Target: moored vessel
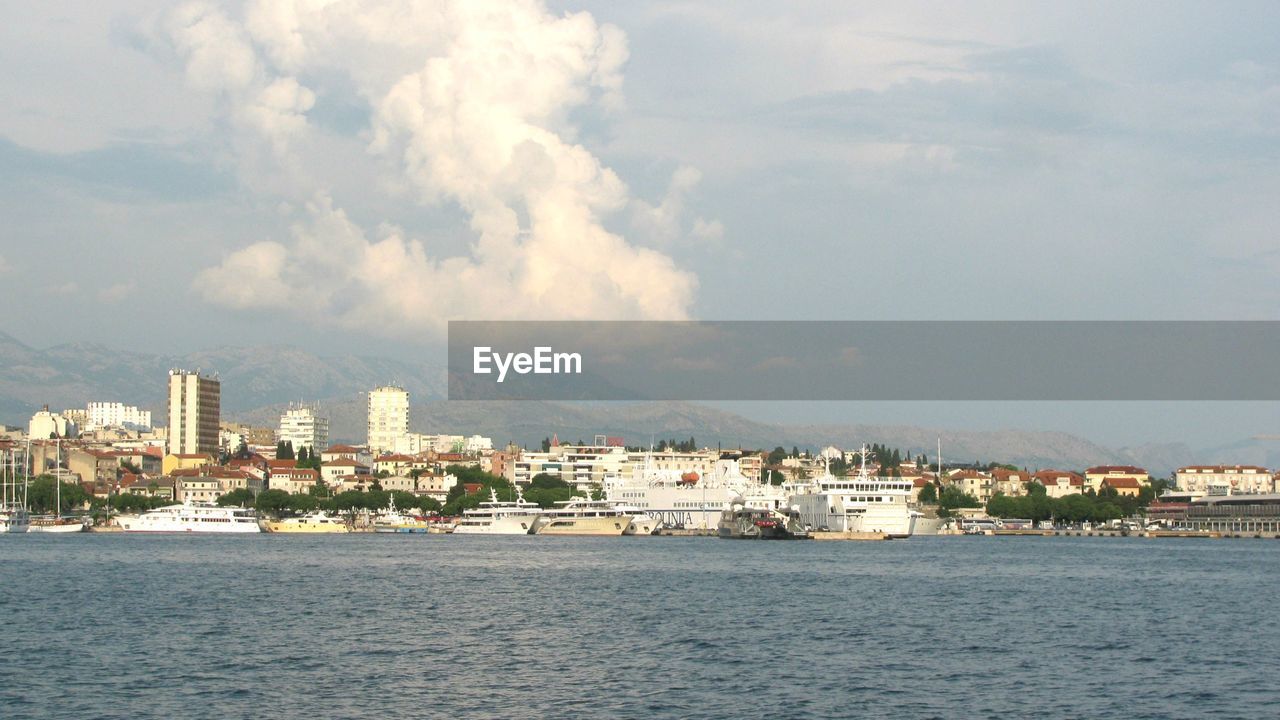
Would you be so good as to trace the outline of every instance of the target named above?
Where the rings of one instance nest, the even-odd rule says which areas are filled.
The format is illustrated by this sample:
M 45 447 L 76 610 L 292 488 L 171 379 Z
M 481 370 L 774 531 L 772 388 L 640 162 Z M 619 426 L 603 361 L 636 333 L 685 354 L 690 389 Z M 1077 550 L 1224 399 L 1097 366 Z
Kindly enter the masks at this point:
M 809 536 L 799 521 L 799 515 L 797 511 L 786 512 L 734 503 L 731 508 L 724 511 L 718 524 L 717 533 L 720 538 L 731 539 L 805 539 Z
M 346 533 L 353 532 L 350 524 L 342 518 L 328 515 L 322 511 L 316 511 L 297 517 L 263 521 L 263 529 L 270 533 L 294 533 L 303 534 L 326 533 Z
M 481 502 L 478 508 L 464 510 L 461 518 L 451 531 L 455 534 L 484 534 L 517 535 L 533 533 L 535 525 L 543 512 L 542 508 L 536 504 L 525 500 L 517 485 L 517 500 L 513 502 L 499 502 L 495 489 L 490 487 L 490 501 Z
M 236 507 L 221 507 L 214 505 L 188 502 L 158 508 L 136 515 L 120 515 L 114 519 L 123 532 L 197 533 L 261 533 L 254 511 Z
M 852 477 L 845 478 L 835 477 L 828 471 L 818 478 L 784 486 L 791 490 L 789 504 L 798 514 L 800 522 L 807 530 L 848 534 L 871 533 L 890 537 L 903 538 L 911 536 L 915 517 L 909 505 L 913 490 L 913 481 L 897 478 L 879 478 L 871 476 L 866 467 L 868 452 L 865 444 L 860 451 L 861 461 L 858 472 Z
M 591 500 L 583 498 L 576 498 L 556 503 L 557 507 L 544 511 L 534 526 L 534 533 L 540 535 L 621 536 L 629 529 L 632 522 L 632 516 L 628 511 L 620 510 L 613 502 L 602 500 Z

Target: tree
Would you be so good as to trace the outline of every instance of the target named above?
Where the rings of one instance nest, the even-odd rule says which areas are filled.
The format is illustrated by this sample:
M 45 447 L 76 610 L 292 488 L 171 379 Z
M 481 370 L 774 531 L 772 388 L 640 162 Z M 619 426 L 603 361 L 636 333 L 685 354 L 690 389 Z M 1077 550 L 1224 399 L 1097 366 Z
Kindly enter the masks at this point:
M 256 499 L 252 491 L 246 488 L 236 488 L 216 498 L 216 505 L 226 507 L 232 506 L 241 507 L 247 507 L 255 504 Z
M 768 455 L 766 461 L 767 465 L 778 465 L 787 456 L 785 448 L 777 445 Z
M 291 441 L 279 441 L 277 445 L 276 458 L 283 460 L 289 460 L 296 459 Z
M 273 515 L 278 515 L 289 506 L 290 494 L 281 489 L 269 489 L 262 492 L 258 495 L 255 504 L 256 509 L 260 512 Z
M 321 501 L 318 497 L 308 494 L 297 493 L 289 495 L 287 505 L 287 509 L 296 514 L 304 514 L 316 510 L 320 505 Z
M 929 483 L 922 487 L 918 496 L 918 501 L 921 503 L 936 503 L 938 499 L 938 495 L 936 485 Z
M 769 473 L 769 484 L 776 486 L 782 485 L 785 481 L 785 476 L 779 471 L 775 469 L 772 469 L 768 471 Z
M 965 493 L 957 487 L 951 486 L 944 489 L 939 497 L 939 505 L 943 508 L 948 510 L 960 508 L 975 508 L 982 507 L 981 502 L 975 497 Z

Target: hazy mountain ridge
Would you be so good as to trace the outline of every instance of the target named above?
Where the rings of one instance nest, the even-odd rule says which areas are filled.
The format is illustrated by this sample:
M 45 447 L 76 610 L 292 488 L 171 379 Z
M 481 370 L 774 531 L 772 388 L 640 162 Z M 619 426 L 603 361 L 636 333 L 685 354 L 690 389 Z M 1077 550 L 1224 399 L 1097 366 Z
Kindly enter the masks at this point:
M 173 357 L 112 348 L 92 343 L 61 344 L 44 350 L 34 349 L 0 332 L 0 411 L 9 423 L 22 421 L 44 404 L 55 410 L 83 406 L 91 400 L 119 401 L 154 410 L 164 410 L 167 372 L 174 367 L 216 373 L 222 381 L 222 407 L 227 415 L 270 404 L 321 398 L 350 397 L 381 384 L 395 383 L 406 387 L 415 399 L 442 397 L 445 390 L 444 367 L 430 362 L 408 362 L 351 355 L 323 357 L 291 347 L 275 346 L 249 347 L 226 346 Z
M 1182 443 L 1110 448 L 1065 432 L 1009 430 L 984 431 L 942 430 L 900 425 L 832 424 L 789 425 L 765 423 L 706 406 L 676 402 L 656 403 L 444 402 L 445 372 L 441 365 L 348 355 L 327 358 L 288 346 L 222 347 L 176 356 L 157 355 L 87 343 L 68 343 L 38 351 L 0 332 L 0 418 L 9 423 L 22 423 L 44 403 L 56 410 L 82 406 L 91 399 L 123 401 L 163 412 L 166 374 L 173 366 L 218 373 L 222 380 L 224 417 L 275 427 L 281 407 L 293 400 L 319 401 L 331 420 L 332 439 L 362 441 L 365 435 L 365 404 L 359 394 L 381 384 L 396 383 L 409 389 L 413 405 L 411 428 L 419 432 L 476 433 L 534 448 L 554 432 L 564 441 L 589 440 L 594 434 L 621 435 L 630 444 L 647 444 L 651 439 L 695 437 L 700 443 L 728 447 L 853 447 L 863 442 L 878 442 L 933 457 L 941 437 L 944 459 L 1010 462 L 1021 467 L 1083 468 L 1095 464 L 1137 464 L 1163 476 L 1178 466 L 1194 463 L 1241 462 L 1275 467 L 1280 464 L 1280 441 L 1252 439 L 1195 452 Z

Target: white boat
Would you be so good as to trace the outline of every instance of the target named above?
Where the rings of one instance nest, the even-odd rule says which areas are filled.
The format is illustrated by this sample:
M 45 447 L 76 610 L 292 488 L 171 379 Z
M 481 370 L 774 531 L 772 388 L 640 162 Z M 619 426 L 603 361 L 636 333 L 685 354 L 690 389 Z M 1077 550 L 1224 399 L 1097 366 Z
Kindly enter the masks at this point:
M 916 516 L 909 506 L 913 491 L 913 482 L 909 479 L 872 477 L 866 469 L 867 448 L 862 446 L 860 470 L 852 477 L 844 478 L 835 477 L 828 471 L 816 479 L 785 485 L 791 492 L 789 503 L 798 514 L 801 524 L 812 531 L 881 533 L 891 537 L 907 537 L 911 535 Z
M 0 533 L 24 533 L 29 530 L 30 518 L 27 508 L 27 480 L 25 470 L 22 483 L 18 484 L 17 467 L 13 451 L 10 450 L 0 471 Z M 26 457 L 30 457 L 29 449 Z
M 917 510 L 910 510 L 913 518 L 911 532 L 911 536 L 924 535 L 936 535 L 940 534 L 946 522 L 943 518 L 934 517 L 930 517 Z
M 714 472 L 704 476 L 696 472 L 664 471 L 653 470 L 648 461 L 631 477 L 607 478 L 605 484 L 605 497 L 613 502 L 636 508 L 652 518 L 658 527 L 711 531 L 716 529 L 723 513 L 735 500 L 764 509 L 782 509 L 788 496 L 781 488 L 743 475 L 739 461 L 730 453 L 725 453 L 716 463 Z
M 23 533 L 28 532 L 30 521 L 26 509 L 19 506 L 8 506 L 0 507 L 0 534 L 9 533 Z
M 451 531 L 455 534 L 486 534 L 513 535 L 532 534 L 535 524 L 544 511 L 536 504 L 525 500 L 519 487 L 517 487 L 517 500 L 513 502 L 499 502 L 494 488 L 490 487 L 490 501 L 480 503 L 479 507 L 464 511 L 461 518 Z
M 86 520 L 51 516 L 49 517 L 36 517 L 31 519 L 28 532 L 37 533 L 54 533 L 61 534 L 82 532 L 86 530 Z
M 138 515 L 122 515 L 114 518 L 124 532 L 185 532 L 208 533 L 257 533 L 261 532 L 254 510 L 188 502 L 154 509 Z
M 402 513 L 395 506 L 394 498 L 391 498 L 388 508 L 382 510 L 373 518 L 372 526 L 374 533 L 427 533 L 429 529 L 429 523 L 425 520 L 413 515 Z
M 556 503 L 557 507 L 544 511 L 534 526 L 533 533 L 541 535 L 579 535 L 620 536 L 627 532 L 632 522 L 632 514 L 625 510 L 620 510 L 616 504 L 607 500 L 591 500 L 584 498 L 575 498 Z
M 322 511 L 314 511 L 299 517 L 269 520 L 262 523 L 266 531 L 270 533 L 303 533 L 307 534 L 324 533 L 347 533 L 353 531 L 345 519 L 328 515 Z

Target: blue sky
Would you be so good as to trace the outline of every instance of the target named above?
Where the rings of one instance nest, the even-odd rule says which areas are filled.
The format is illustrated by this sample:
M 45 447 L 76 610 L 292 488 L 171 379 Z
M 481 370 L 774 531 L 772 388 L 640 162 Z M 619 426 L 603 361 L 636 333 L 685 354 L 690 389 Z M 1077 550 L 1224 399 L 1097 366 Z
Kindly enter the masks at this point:
M 344 351 L 367 343 L 383 354 L 413 355 L 435 346 L 448 317 L 683 317 L 729 319 L 1275 319 L 1280 261 L 1280 7 L 1272 3 L 981 3 L 466 3 L 407 2 L 186 4 L 128 1 L 98 5 L 58 1 L 0 11 L 0 301 L 37 320 L 7 320 L 4 330 L 34 345 L 86 339 L 170 352 L 221 344 L 294 343 L 319 351 Z M 1275 418 L 1269 407 L 1248 411 L 1241 433 Z

